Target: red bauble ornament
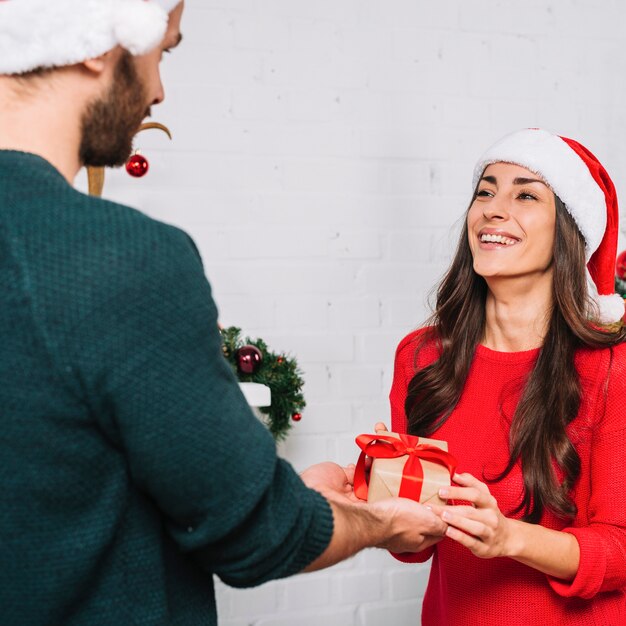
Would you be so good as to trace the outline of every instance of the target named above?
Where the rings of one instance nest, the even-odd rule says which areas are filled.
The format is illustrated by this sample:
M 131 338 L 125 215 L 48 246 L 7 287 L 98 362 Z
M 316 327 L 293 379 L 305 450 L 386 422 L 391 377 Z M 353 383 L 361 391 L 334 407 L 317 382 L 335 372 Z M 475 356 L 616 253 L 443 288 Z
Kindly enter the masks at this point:
M 145 157 L 140 154 L 133 154 L 128 160 L 126 164 L 126 170 L 129 175 L 136 178 L 141 178 L 147 173 L 149 169 L 149 165 L 148 161 Z
M 299 413 L 294 413 L 292 416 L 292 420 L 296 422 L 298 422 L 302 419 L 302 415 Z
M 240 372 L 246 374 L 253 374 L 257 372 L 263 360 L 262 353 L 257 347 L 250 345 L 246 345 L 237 350 L 236 355 L 237 367 Z
M 626 280 L 626 251 L 622 251 L 619 255 L 616 262 L 616 274 L 618 278 L 622 280 Z

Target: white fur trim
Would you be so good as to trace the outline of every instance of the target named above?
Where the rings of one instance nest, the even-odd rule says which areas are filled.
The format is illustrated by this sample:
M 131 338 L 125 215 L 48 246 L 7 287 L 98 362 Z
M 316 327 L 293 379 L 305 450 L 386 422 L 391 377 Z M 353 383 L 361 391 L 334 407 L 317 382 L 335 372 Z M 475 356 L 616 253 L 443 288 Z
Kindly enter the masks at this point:
M 120 44 L 134 54 L 145 54 L 158 45 L 166 31 L 168 14 L 181 0 L 5 0 L 0 2 L 0 74 L 19 74 L 41 67 L 57 67 L 74 64 L 99 56 Z
M 168 13 L 172 12 L 175 7 L 183 1 L 181 0 L 153 0 L 158 4 Z
M 624 299 L 618 294 L 612 294 L 610 295 L 598 296 L 598 300 L 597 304 L 599 313 L 598 318 L 601 323 L 606 324 L 611 324 L 622 320 L 626 312 L 625 303 Z
M 574 150 L 558 136 L 543 130 L 535 129 L 525 129 L 506 136 L 488 149 L 479 160 L 474 171 L 473 183 L 475 188 L 484 170 L 488 165 L 498 162 L 505 162 L 519 165 L 539 175 L 561 199 L 578 226 L 586 242 L 586 257 L 588 261 L 602 241 L 607 224 L 607 208 L 604 194 L 592 176 L 586 164 Z
M 602 324 L 612 324 L 621 320 L 626 312 L 624 299 L 618 294 L 602 295 L 598 295 L 598 290 L 587 269 L 587 285 L 589 300 L 590 310 L 587 311 L 587 317 L 592 320 L 596 320 Z
M 116 41 L 133 55 L 141 55 L 156 47 L 162 39 L 167 28 L 168 16 L 166 12 L 154 2 L 146 2 L 142 0 L 122 1 L 117 2 L 119 9 L 113 12 L 113 31 Z

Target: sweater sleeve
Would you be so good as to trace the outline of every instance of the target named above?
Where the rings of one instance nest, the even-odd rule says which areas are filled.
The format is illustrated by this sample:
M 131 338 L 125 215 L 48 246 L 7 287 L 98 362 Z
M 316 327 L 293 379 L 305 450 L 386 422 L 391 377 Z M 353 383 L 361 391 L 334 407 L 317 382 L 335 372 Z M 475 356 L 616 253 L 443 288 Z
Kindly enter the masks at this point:
M 147 243 L 142 236 L 135 252 L 126 255 L 113 269 L 101 268 L 100 285 L 89 293 L 79 322 L 71 332 L 81 382 L 92 404 L 92 411 L 112 445 L 123 451 L 133 485 L 155 503 L 163 517 L 165 529 L 183 551 L 211 573 L 236 586 L 253 585 L 300 571 L 326 548 L 333 531 L 332 513 L 326 499 L 306 488 L 290 465 L 277 457 L 272 437 L 251 411 L 222 352 L 216 310 L 200 259 L 186 234 L 158 223 L 152 227 Z
M 626 343 L 613 349 L 613 357 L 607 385 L 603 390 L 605 394 L 604 413 L 593 435 L 591 459 L 591 494 L 588 525 L 576 526 L 563 529 L 575 536 L 580 546 L 580 563 L 576 577 L 569 583 L 549 577 L 549 583 L 558 594 L 567 597 L 577 596 L 587 599 L 594 597 L 597 593 L 623 589 L 626 585 L 626 472 L 626 448 L 624 444 L 626 433 L 626 414 L 623 403 L 626 396 Z
M 409 374 L 412 370 L 414 351 L 413 339 L 416 333 L 412 333 L 400 342 L 395 355 L 393 379 L 389 397 L 391 408 L 391 423 L 393 432 L 402 433 L 407 433 L 407 422 L 405 410 L 405 402 L 410 381 Z M 393 557 L 402 562 L 409 563 L 421 563 L 426 561 L 434 554 L 434 545 L 425 550 L 415 553 L 391 553 Z

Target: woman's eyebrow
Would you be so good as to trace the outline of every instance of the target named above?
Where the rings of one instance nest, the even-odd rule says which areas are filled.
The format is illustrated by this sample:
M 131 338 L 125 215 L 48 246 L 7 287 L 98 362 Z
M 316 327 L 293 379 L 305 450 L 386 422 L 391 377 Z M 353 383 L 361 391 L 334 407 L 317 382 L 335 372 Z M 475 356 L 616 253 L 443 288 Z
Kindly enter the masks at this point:
M 543 180 L 539 179 L 528 178 L 522 177 L 518 177 L 513 180 L 513 185 L 523 185 L 531 183 L 540 183 L 547 186 Z M 497 180 L 495 176 L 488 175 L 490 176 L 482 176 L 481 180 L 497 186 Z
M 523 185 L 531 183 L 540 183 L 546 186 L 547 186 L 545 182 L 543 180 L 530 178 L 519 177 L 514 179 L 513 184 L 516 185 Z

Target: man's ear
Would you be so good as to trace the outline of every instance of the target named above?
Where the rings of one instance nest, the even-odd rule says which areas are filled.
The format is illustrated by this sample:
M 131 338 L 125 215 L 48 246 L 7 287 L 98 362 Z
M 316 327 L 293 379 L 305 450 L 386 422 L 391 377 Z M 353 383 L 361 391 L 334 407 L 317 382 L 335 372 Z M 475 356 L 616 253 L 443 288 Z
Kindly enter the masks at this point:
M 83 61 L 82 66 L 89 72 L 95 75 L 100 75 L 106 72 L 109 66 L 114 66 L 116 59 L 116 53 L 118 52 L 116 48 L 113 49 L 97 57 Z

